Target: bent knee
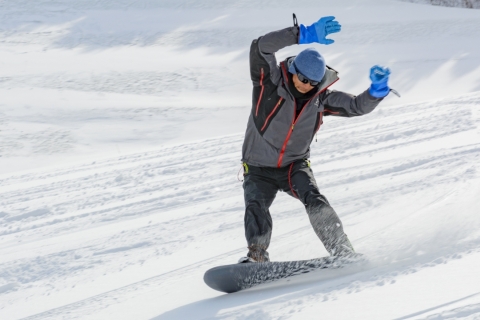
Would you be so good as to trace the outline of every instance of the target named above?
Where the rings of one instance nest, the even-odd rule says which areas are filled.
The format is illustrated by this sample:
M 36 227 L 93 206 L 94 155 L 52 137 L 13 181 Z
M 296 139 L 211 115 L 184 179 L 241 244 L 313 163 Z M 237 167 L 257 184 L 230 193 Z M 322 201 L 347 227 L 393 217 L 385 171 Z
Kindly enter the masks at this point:
M 315 191 L 310 191 L 305 194 L 304 203 L 307 207 L 312 207 L 310 206 L 317 207 L 323 206 L 325 205 L 330 206 L 329 202 L 328 201 L 325 196 L 319 193 L 318 191 L 314 190 Z

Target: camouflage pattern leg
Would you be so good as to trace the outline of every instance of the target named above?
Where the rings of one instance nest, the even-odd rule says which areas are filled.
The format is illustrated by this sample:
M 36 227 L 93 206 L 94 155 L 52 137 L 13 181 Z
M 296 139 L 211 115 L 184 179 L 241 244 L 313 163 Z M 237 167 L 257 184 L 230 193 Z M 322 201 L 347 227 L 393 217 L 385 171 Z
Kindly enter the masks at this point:
M 344 232 L 342 224 L 339 217 L 329 203 L 325 196 L 321 194 L 308 161 L 304 160 L 295 162 L 289 169 L 288 184 L 285 191 L 297 198 L 303 203 L 309 216 L 310 222 L 315 232 L 330 254 L 336 256 L 344 256 L 353 254 L 354 250 L 347 236 Z

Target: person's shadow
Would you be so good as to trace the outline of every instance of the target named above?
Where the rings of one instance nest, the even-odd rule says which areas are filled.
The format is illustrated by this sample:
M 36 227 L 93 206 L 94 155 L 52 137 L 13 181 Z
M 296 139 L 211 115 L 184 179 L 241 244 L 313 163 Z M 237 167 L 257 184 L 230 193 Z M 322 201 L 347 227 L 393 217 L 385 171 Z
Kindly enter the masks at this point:
M 314 293 L 327 293 L 332 290 L 332 284 L 336 290 L 347 287 L 354 281 L 358 281 L 358 268 L 349 268 L 347 269 L 325 269 L 310 273 L 296 276 L 292 278 L 283 279 L 270 283 L 231 294 L 227 294 L 181 306 L 175 309 L 166 312 L 151 319 L 152 320 L 189 319 L 207 319 L 228 317 L 232 315 L 227 310 L 232 309 L 238 310 L 242 305 L 252 304 L 252 313 L 256 311 L 255 315 L 250 314 L 248 319 L 255 318 L 262 318 L 262 311 L 257 309 L 253 305 L 261 303 L 263 309 L 268 303 L 276 304 L 289 301 L 296 298 Z M 227 311 L 223 314 L 219 314 L 220 309 Z M 338 278 L 342 279 L 338 283 Z

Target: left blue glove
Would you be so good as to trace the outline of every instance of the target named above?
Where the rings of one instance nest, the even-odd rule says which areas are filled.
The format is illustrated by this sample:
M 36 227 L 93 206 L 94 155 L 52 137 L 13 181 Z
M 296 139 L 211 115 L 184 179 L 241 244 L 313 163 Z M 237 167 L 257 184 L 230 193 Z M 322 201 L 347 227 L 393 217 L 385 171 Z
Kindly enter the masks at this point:
M 307 44 L 315 42 L 328 45 L 334 43 L 334 40 L 330 39 L 325 39 L 329 34 L 336 33 L 341 31 L 341 25 L 336 21 L 334 21 L 335 17 L 331 16 L 326 16 L 328 17 L 323 17 L 316 22 L 309 26 L 300 25 L 300 31 L 299 44 Z
M 388 95 L 390 89 L 388 85 L 388 81 L 390 73 L 389 68 L 384 67 L 376 65 L 370 69 L 370 79 L 372 83 L 369 89 L 369 93 L 376 98 L 382 98 Z

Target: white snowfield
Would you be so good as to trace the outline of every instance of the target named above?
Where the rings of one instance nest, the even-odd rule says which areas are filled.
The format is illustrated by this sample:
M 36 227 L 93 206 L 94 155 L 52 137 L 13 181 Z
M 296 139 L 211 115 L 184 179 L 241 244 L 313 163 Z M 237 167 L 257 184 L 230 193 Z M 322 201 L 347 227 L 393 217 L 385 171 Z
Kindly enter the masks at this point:
M 0 319 L 468 319 L 480 318 L 480 10 L 438 7 L 388 0 L 299 1 L 132 0 L 5 0 L 0 3 Z M 354 118 L 327 117 L 311 149 L 312 166 L 320 187 L 341 218 L 355 249 L 368 257 L 367 264 L 335 270 L 323 270 L 227 295 L 208 288 L 203 281 L 203 272 L 218 265 L 234 263 L 247 252 L 243 228 L 243 189 L 236 176 L 240 166 L 242 140 L 252 99 L 247 56 L 251 40 L 266 33 L 292 25 L 292 11 L 304 25 L 331 14 L 342 24 L 342 32 L 329 37 L 336 41 L 332 46 L 313 45 L 340 74 L 341 80 L 331 88 L 357 94 L 369 87 L 368 70 L 376 63 L 392 68 L 390 86 L 403 94 L 400 99 L 390 94 L 372 114 Z M 269 254 L 276 261 L 313 258 L 328 255 L 311 228 L 302 203 L 280 192 L 271 209 L 275 228 Z M 307 46 L 293 46 L 278 52 L 278 60 L 295 54 Z

